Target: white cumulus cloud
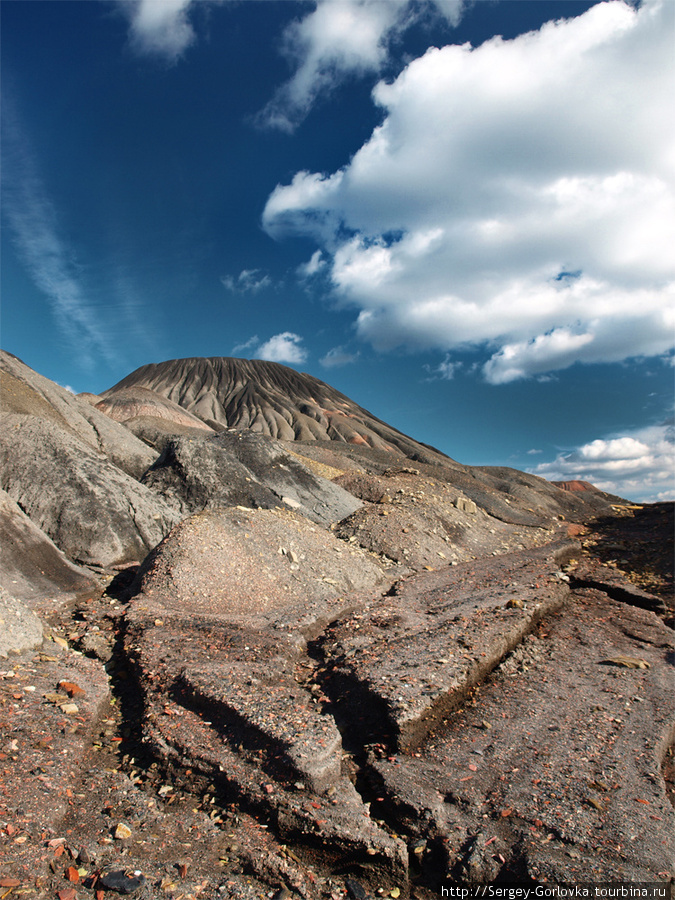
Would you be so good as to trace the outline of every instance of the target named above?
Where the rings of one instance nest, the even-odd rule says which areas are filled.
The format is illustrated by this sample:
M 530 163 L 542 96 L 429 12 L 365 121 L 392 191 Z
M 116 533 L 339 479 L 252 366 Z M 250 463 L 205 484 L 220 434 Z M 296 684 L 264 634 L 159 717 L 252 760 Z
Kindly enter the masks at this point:
M 257 348 L 256 355 L 260 359 L 282 363 L 297 364 L 303 363 L 307 357 L 307 351 L 302 345 L 302 337 L 294 333 L 286 331 L 273 336 Z
M 174 63 L 194 41 L 196 36 L 189 19 L 189 8 L 194 4 L 194 0 L 120 0 L 121 7 L 129 19 L 132 44 L 141 52 L 165 58 Z
M 389 59 L 389 45 L 393 37 L 406 29 L 422 14 L 431 10 L 439 12 L 454 26 L 462 16 L 463 0 L 424 0 L 420 3 L 403 0 L 317 0 L 315 8 L 302 19 L 294 20 L 286 29 L 283 36 L 282 51 L 295 67 L 293 76 L 281 86 L 259 116 L 259 123 L 291 133 L 302 120 L 320 95 L 328 93 L 348 75 L 362 76 L 369 73 L 378 73 Z
M 301 172 L 269 195 L 262 224 L 276 238 L 294 234 L 312 235 L 325 255 L 336 294 L 358 310 L 357 333 L 381 351 L 400 345 L 446 351 L 469 346 L 485 348 L 484 376 L 495 384 L 546 373 L 580 362 L 607 362 L 666 353 L 675 343 L 675 121 L 672 115 L 672 40 L 675 6 L 670 0 L 646 0 L 637 8 L 619 0 L 608 0 L 574 18 L 546 23 L 541 29 L 507 41 L 497 36 L 478 47 L 453 45 L 427 50 L 391 83 L 379 82 L 372 95 L 385 114 L 382 122 L 347 165 L 333 174 Z
M 612 437 L 596 439 L 572 451 L 562 453 L 553 461 L 540 464 L 529 471 L 551 481 L 582 480 L 590 482 L 601 490 L 639 502 L 655 502 L 663 500 L 675 500 L 675 428 L 671 425 L 657 425 Z

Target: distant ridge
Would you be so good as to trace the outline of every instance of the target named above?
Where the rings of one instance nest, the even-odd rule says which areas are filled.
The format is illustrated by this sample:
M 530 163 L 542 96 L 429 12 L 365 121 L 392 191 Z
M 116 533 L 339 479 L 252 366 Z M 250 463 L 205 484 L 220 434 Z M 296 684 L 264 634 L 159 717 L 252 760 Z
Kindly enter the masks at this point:
M 365 446 L 378 450 L 402 453 L 409 458 L 423 461 L 447 457 L 435 448 L 419 443 L 380 420 L 335 389 L 309 374 L 301 373 L 275 362 L 224 357 L 177 359 L 140 367 L 101 395 L 100 409 L 114 407 L 117 401 L 129 408 L 134 392 L 147 404 L 149 391 L 172 402 L 215 430 L 227 428 L 252 431 L 287 441 L 332 441 Z
M 594 491 L 599 489 L 589 482 L 581 480 L 572 480 L 570 481 L 553 481 L 552 483 L 566 491 L 575 493 L 579 492 Z

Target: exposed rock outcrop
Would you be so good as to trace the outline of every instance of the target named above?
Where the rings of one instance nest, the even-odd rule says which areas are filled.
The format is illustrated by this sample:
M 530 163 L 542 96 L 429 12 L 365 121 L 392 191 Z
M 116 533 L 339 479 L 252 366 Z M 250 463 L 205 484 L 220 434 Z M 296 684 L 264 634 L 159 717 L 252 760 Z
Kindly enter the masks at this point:
M 231 510 L 201 514 L 182 524 L 153 554 L 128 614 L 127 648 L 146 702 L 145 738 L 167 765 L 187 766 L 238 804 L 271 823 L 280 840 L 311 847 L 320 832 L 323 862 L 340 871 L 361 854 L 360 878 L 372 887 L 417 877 L 436 887 L 447 880 L 464 884 L 581 881 L 587 878 L 645 880 L 675 863 L 675 815 L 660 768 L 675 726 L 671 703 L 673 634 L 652 613 L 613 601 L 598 589 L 570 589 L 581 547 L 564 539 L 540 548 L 471 561 L 406 578 L 399 568 L 387 572 L 400 580 L 386 593 L 367 556 L 358 553 L 348 561 L 348 571 L 368 576 L 357 585 L 347 576 L 340 543 L 287 512 Z M 392 834 L 405 837 L 406 850 Z
M 10 413 L 2 415 L 2 431 L 0 435 L 0 468 L 1 486 L 40 529 L 44 531 L 70 559 L 86 564 L 105 567 L 142 560 L 179 519 L 178 512 L 158 495 L 123 472 L 101 453 L 92 449 L 74 434 L 53 420 Z
M 165 449 L 171 439 L 181 436 L 196 438 L 203 438 L 207 435 L 217 433 L 212 429 L 207 429 L 207 425 L 197 428 L 190 425 L 185 425 L 152 415 L 144 415 L 125 420 L 124 425 L 138 438 L 160 453 Z
M 80 399 L 34 372 L 9 353 L 0 354 L 0 377 L 2 381 L 2 408 L 0 414 L 0 486 L 20 508 L 72 561 L 104 567 L 142 559 L 179 519 L 177 510 L 137 481 L 156 457 L 155 453 L 126 429 Z
M 77 437 L 90 448 L 105 455 L 114 465 L 133 478 L 139 478 L 158 455 L 121 426 L 83 400 L 31 369 L 10 353 L 0 350 L 0 414 L 11 413 L 32 418 L 45 418 L 61 429 Z
M 414 756 L 371 754 L 369 760 L 380 797 L 389 798 L 395 822 L 404 822 L 425 846 L 420 862 L 426 872 L 444 872 L 448 880 L 474 886 L 490 884 L 499 879 L 507 885 L 642 881 L 670 877 L 675 859 L 675 815 L 662 772 L 675 725 L 672 714 L 672 672 L 668 659 L 673 647 L 673 634 L 652 614 L 614 602 L 597 590 L 572 594 L 567 604 L 531 633 L 459 710 L 436 726 Z
M 9 595 L 25 602 L 33 609 L 47 611 L 51 601 L 67 602 L 87 592 L 99 589 L 99 585 L 90 572 L 72 563 L 59 549 L 45 533 L 38 528 L 4 490 L 0 490 L 0 587 L 5 589 Z
M 325 525 L 338 521 L 351 513 L 361 505 L 360 501 L 340 486 L 317 474 L 284 449 L 282 444 L 264 435 L 226 431 L 205 440 L 190 438 L 177 438 L 168 441 L 161 456 L 144 477 L 142 483 L 180 499 L 186 511 L 195 511 L 208 507 L 220 507 L 240 505 L 267 508 L 283 505 L 296 510 L 314 522 Z
M 168 763 L 189 763 L 222 789 L 250 807 L 271 815 L 281 836 L 320 835 L 326 858 L 343 859 L 362 854 L 374 869 L 390 879 L 406 877 L 407 857 L 404 845 L 376 826 L 342 769 L 342 741 L 333 717 L 323 712 L 314 695 L 300 684 L 298 674 L 306 658 L 307 640 L 317 636 L 330 621 L 364 597 L 391 584 L 391 575 L 363 551 L 347 548 L 327 532 L 290 511 L 233 509 L 201 513 L 182 523 L 156 550 L 143 568 L 140 593 L 132 601 L 127 615 L 129 656 L 133 659 L 147 708 L 146 737 Z M 167 718 L 165 709 L 169 696 L 174 712 Z

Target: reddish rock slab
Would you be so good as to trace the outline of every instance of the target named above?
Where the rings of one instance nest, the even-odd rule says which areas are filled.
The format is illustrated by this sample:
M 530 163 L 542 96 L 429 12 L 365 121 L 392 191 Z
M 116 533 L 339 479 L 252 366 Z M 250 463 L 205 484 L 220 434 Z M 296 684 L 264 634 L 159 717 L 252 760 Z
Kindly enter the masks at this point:
M 675 863 L 675 813 L 664 782 L 663 762 L 675 731 L 673 659 L 673 634 L 654 614 L 616 602 L 597 590 L 580 590 L 528 638 L 459 711 L 441 721 L 414 758 L 371 759 L 384 803 L 391 802 L 399 818 L 434 843 L 437 853 L 432 866 L 435 879 L 460 879 L 476 884 L 490 884 L 497 878 L 537 882 L 666 881 L 673 875 Z
M 384 597 L 337 623 L 322 641 L 333 677 L 339 681 L 341 691 L 350 693 L 365 710 L 371 703 L 380 719 L 379 726 L 400 750 L 409 751 L 422 741 L 430 729 L 449 712 L 514 648 L 542 617 L 554 611 L 568 595 L 567 578 L 559 568 L 579 547 L 566 541 L 533 551 L 517 552 L 420 575 L 398 584 L 393 595 Z

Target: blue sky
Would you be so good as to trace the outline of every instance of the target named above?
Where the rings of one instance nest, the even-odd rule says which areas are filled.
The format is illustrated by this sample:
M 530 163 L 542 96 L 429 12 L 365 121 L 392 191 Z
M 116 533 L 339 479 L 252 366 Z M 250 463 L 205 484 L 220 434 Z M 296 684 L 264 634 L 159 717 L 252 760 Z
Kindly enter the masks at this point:
M 673 499 L 674 489 L 673 377 L 675 253 L 675 129 L 673 113 L 675 10 L 672 0 L 646 0 L 640 5 L 584 0 L 317 0 L 6 0 L 2 4 L 2 347 L 73 391 L 102 391 L 142 364 L 186 356 L 241 356 L 276 360 L 321 378 L 396 427 L 468 464 L 513 465 L 555 480 L 581 478 L 633 500 Z

